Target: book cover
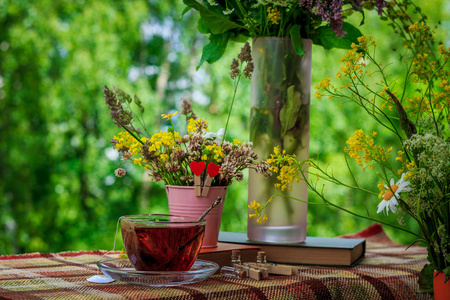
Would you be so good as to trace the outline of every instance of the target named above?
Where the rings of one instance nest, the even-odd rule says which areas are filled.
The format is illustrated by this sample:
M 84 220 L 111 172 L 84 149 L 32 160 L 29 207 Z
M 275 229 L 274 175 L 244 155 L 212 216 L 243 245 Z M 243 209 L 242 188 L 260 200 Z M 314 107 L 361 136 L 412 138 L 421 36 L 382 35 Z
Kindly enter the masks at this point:
M 300 243 L 278 243 L 256 242 L 248 240 L 246 233 L 227 232 L 221 231 L 219 235 L 219 242 L 226 243 L 230 243 L 259 246 L 266 254 L 267 261 L 278 263 L 301 264 L 319 265 L 340 266 L 352 266 L 358 263 L 364 257 L 365 251 L 365 239 L 328 238 L 326 237 L 307 237 L 305 241 Z
M 218 242 L 218 247 L 214 248 L 202 248 L 199 253 L 198 258 L 203 260 L 212 261 L 218 263 L 220 268 L 224 266 L 232 266 L 231 261 L 232 250 L 239 250 L 242 263 L 243 262 L 256 262 L 257 253 L 260 249 L 260 247 L 256 245 L 250 245 L 230 243 L 222 243 Z

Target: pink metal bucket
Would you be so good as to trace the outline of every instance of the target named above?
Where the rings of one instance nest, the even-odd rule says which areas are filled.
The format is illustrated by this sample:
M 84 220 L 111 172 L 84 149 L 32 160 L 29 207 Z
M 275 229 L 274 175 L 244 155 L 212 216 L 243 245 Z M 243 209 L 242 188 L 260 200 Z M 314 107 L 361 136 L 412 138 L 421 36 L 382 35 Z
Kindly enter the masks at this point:
M 220 204 L 211 210 L 205 219 L 207 221 L 205 234 L 202 247 L 205 248 L 212 248 L 217 247 L 218 236 L 220 229 L 221 220 L 223 209 L 223 205 L 227 189 L 227 186 L 215 186 L 210 188 L 207 197 L 199 196 L 195 196 L 194 186 L 178 186 L 166 185 L 166 191 L 168 199 L 169 211 L 171 215 L 190 216 L 188 217 L 199 218 L 205 210 L 210 207 L 213 202 L 220 196 L 223 200 Z

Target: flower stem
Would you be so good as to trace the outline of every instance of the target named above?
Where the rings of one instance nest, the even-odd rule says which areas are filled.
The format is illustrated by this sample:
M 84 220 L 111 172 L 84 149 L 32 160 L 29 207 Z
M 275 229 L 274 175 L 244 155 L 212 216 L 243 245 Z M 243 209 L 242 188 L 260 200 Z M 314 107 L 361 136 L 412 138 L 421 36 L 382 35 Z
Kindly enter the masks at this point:
M 222 139 L 222 143 L 224 142 L 226 137 L 229 121 L 234 103 L 236 97 L 237 89 L 242 75 L 241 71 L 240 74 L 235 81 L 233 96 L 229 111 L 228 113 L 227 120 L 224 132 Z

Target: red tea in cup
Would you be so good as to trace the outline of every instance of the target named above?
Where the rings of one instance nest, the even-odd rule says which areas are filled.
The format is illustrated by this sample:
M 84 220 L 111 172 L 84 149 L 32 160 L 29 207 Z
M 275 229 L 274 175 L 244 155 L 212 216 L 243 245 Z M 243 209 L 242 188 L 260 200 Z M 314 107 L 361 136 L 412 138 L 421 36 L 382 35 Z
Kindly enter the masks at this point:
M 122 235 L 128 258 L 138 271 L 185 271 L 189 270 L 196 258 L 201 248 L 205 230 L 206 221 L 197 222 L 197 220 L 188 217 L 167 215 L 131 215 L 121 217 L 121 221 Z

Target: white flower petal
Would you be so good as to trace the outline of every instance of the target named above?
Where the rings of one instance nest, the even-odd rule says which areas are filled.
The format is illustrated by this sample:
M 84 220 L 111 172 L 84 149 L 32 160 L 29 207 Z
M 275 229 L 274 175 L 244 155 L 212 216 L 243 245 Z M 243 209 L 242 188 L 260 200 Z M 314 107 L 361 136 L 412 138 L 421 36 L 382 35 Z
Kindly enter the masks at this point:
M 213 139 L 214 137 L 214 133 L 207 133 L 203 135 L 203 138 L 206 139 Z
M 388 201 L 382 200 L 378 205 L 378 207 L 377 214 L 383 211 L 386 206 L 387 202 Z
M 398 205 L 397 199 L 393 197 L 393 199 L 392 197 L 388 204 L 388 208 L 394 213 L 396 213 L 397 209 L 397 205 Z M 388 212 L 388 209 L 387 210 Z
M 398 205 L 397 199 L 396 198 L 392 198 L 389 202 L 390 202 L 390 206 L 394 206 Z
M 218 136 L 222 137 L 224 134 L 225 130 L 226 129 L 223 128 L 219 129 L 219 131 L 217 133 Z
M 390 182 L 390 186 L 394 185 L 395 182 L 393 178 L 391 178 Z
M 396 213 L 397 209 L 398 208 L 394 205 L 390 205 L 389 207 L 392 212 L 395 213 Z
M 398 185 L 398 189 L 396 190 L 400 190 L 408 186 L 409 185 L 406 185 L 403 183 Z
M 224 128 L 221 128 L 217 133 L 213 132 L 209 132 L 203 131 L 203 133 L 202 137 L 205 139 L 210 139 L 215 140 L 221 138 L 223 138 L 222 137 L 224 133 Z

